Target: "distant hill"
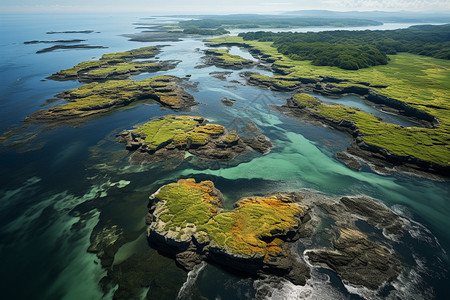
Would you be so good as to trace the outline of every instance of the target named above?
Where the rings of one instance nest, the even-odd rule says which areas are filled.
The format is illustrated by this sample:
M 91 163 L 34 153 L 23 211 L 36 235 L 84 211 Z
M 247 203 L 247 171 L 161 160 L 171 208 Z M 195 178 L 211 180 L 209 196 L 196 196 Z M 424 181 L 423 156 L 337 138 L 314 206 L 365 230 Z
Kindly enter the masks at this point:
M 420 12 L 400 11 L 396 12 L 376 11 L 350 11 L 344 12 L 324 10 L 300 10 L 298 11 L 285 12 L 283 15 L 307 17 L 337 18 L 352 18 L 376 20 L 383 22 L 429 22 L 450 23 L 450 11 L 442 12 Z

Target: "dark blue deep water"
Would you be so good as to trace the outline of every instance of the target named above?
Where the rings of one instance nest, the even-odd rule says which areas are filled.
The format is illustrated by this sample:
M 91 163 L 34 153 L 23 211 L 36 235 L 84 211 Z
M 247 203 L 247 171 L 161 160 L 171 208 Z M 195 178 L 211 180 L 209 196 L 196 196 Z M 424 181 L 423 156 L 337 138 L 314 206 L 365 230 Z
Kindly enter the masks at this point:
M 194 177 L 198 180 L 210 179 L 224 194 L 227 208 L 244 195 L 257 195 L 278 191 L 288 191 L 306 188 L 333 195 L 368 195 L 380 200 L 411 221 L 407 237 L 395 248 L 409 265 L 408 272 L 401 275 L 395 283 L 398 293 L 389 295 L 392 299 L 449 299 L 449 260 L 446 253 L 450 248 L 449 184 L 404 175 L 382 176 L 367 170 L 356 172 L 347 168 L 333 157 L 333 153 L 345 149 L 351 140 L 347 135 L 330 129 L 289 118 L 272 109 L 272 105 L 282 105 L 291 96 L 230 82 L 243 80 L 235 70 L 224 83 L 208 73 L 222 70 L 215 67 L 196 69 L 201 63 L 201 50 L 206 48 L 201 39 L 191 37 L 178 42 L 166 42 L 159 58 L 182 60 L 176 69 L 156 74 L 192 75 L 191 82 L 199 82 L 197 89 L 188 90 L 200 103 L 190 114 L 198 115 L 228 127 L 238 129 L 247 122 L 252 121 L 276 145 L 271 153 L 236 165 L 214 163 L 205 167 L 192 162 L 176 166 L 130 166 L 127 159 L 129 154 L 115 139 L 116 134 L 152 117 L 173 113 L 150 103 L 141 103 L 72 127 L 47 128 L 35 125 L 22 129 L 0 146 L 0 279 L 2 299 L 110 299 L 117 286 L 106 286 L 99 283 L 106 274 L 95 254 L 88 253 L 91 232 L 96 227 L 117 225 L 125 233 L 126 242 L 115 255 L 114 266 L 128 260 L 132 269 L 146 264 L 146 271 L 137 275 L 132 272 L 122 274 L 137 282 L 139 276 L 145 276 L 152 284 L 140 287 L 142 298 L 173 299 L 177 297 L 197 299 L 246 299 L 259 298 L 264 290 L 271 290 L 272 299 L 358 299 L 375 297 L 363 290 L 347 289 L 332 271 L 313 269 L 312 278 L 305 287 L 241 277 L 227 272 L 213 265 L 205 265 L 189 275 L 177 267 L 174 261 L 159 254 L 148 246 L 145 238 L 147 198 L 162 185 L 181 178 Z M 22 120 L 31 113 L 41 109 L 46 100 L 63 91 L 81 86 L 78 82 L 44 80 L 47 76 L 83 61 L 99 58 L 102 54 L 161 44 L 132 42 L 120 35 L 137 32 L 133 23 L 141 21 L 139 15 L 0 15 L 0 135 L 23 126 Z M 105 46 L 109 49 L 63 50 L 40 54 L 34 53 L 50 44 L 24 45 L 24 41 L 67 39 L 86 39 L 87 44 Z M 390 115 L 385 115 L 350 95 L 339 100 L 323 99 L 361 108 L 397 124 L 413 126 L 409 121 Z M 89 34 L 46 34 L 46 31 L 95 30 Z M 237 100 L 232 108 L 225 107 L 220 101 L 225 96 Z M 233 48 L 232 53 L 246 56 L 245 50 Z M 139 80 L 156 75 L 142 74 L 133 78 Z M 20 143 L 29 137 L 30 143 Z M 162 22 L 158 19 L 144 22 Z

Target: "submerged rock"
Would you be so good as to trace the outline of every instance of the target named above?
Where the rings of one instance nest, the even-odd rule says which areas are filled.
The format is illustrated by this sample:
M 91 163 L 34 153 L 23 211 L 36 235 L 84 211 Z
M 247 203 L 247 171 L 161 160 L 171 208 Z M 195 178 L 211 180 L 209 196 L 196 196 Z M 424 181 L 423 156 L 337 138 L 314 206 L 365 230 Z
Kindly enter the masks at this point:
M 309 221 L 308 209 L 305 205 L 301 204 L 294 194 L 276 194 L 263 197 L 251 197 L 242 199 L 236 203 L 232 211 L 224 211 L 222 203 L 222 195 L 209 180 L 197 183 L 194 179 L 187 179 L 163 186 L 154 194 L 150 198 L 148 238 L 150 242 L 162 252 L 174 257 L 183 268 L 190 270 L 202 260 L 213 262 L 227 268 L 254 276 L 262 276 L 267 273 L 283 277 L 296 284 L 304 285 L 309 277 L 309 270 L 303 263 L 296 259 L 290 251 L 288 245 L 297 240 L 302 234 L 303 225 Z
M 262 153 L 268 152 L 272 145 L 268 139 L 263 135 L 253 138 L 243 138 L 235 132 L 229 131 L 222 125 L 212 124 L 208 124 L 204 118 L 193 116 L 182 116 L 169 115 L 152 120 L 132 131 L 127 130 L 118 135 L 119 141 L 125 143 L 128 150 L 135 151 L 131 157 L 131 162 L 136 164 L 149 163 L 173 159 L 183 159 L 186 151 L 200 158 L 218 160 L 230 160 L 237 156 L 251 151 L 252 149 Z
M 225 97 L 221 99 L 221 101 L 224 105 L 228 107 L 232 107 L 236 101 L 235 99 L 231 99 L 229 98 Z
M 100 231 L 97 227 L 91 236 L 91 244 L 87 252 L 96 253 L 101 262 L 102 267 L 110 267 L 114 260 L 114 256 L 118 249 L 123 245 L 124 241 L 124 236 L 123 229 L 118 227 L 117 225 L 103 227 Z
M 233 73 L 231 72 L 220 72 L 214 71 L 216 72 L 212 72 L 208 74 L 222 81 L 227 81 L 227 76 L 231 75 Z

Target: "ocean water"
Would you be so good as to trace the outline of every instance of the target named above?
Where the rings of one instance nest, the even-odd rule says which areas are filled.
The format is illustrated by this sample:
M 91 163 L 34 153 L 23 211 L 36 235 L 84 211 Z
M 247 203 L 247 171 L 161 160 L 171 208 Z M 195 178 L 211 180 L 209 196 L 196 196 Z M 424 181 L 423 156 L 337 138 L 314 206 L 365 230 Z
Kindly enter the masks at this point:
M 400 214 L 411 220 L 407 237 L 396 250 L 411 262 L 410 272 L 401 275 L 395 283 L 398 292 L 385 297 L 405 299 L 446 299 L 449 294 L 448 279 L 450 240 L 450 212 L 448 183 L 401 175 L 382 176 L 365 169 L 359 172 L 351 170 L 334 158 L 333 153 L 345 149 L 351 140 L 346 134 L 285 116 L 273 109 L 273 105 L 282 105 L 291 95 L 244 85 L 238 71 L 232 71 L 223 82 L 211 76 L 211 72 L 230 71 L 214 67 L 194 68 L 201 64 L 202 50 L 206 48 L 201 38 L 191 37 L 178 42 L 165 42 L 160 58 L 180 60 L 177 69 L 135 76 L 137 80 L 163 74 L 181 76 L 191 75 L 190 82 L 198 82 L 197 88 L 187 89 L 200 103 L 190 113 L 239 131 L 247 122 L 252 122 L 276 145 L 269 154 L 245 160 L 238 164 L 214 163 L 205 166 L 194 159 L 181 165 L 130 166 L 127 159 L 129 154 L 115 139 L 115 134 L 154 117 L 173 113 L 150 103 L 141 103 L 71 127 L 46 128 L 42 126 L 31 126 L 20 131 L 32 140 L 28 144 L 0 145 L 1 180 L 0 195 L 0 281 L 3 299 L 110 299 L 117 287 L 100 284 L 108 272 L 102 268 L 96 255 L 87 252 L 92 231 L 117 225 L 124 234 L 124 241 L 114 258 L 113 269 L 121 272 L 119 284 L 124 286 L 130 281 L 131 288 L 140 289 L 140 298 L 159 299 L 257 299 L 265 297 L 277 299 L 371 299 L 375 296 L 368 291 L 343 285 L 333 272 L 314 268 L 311 279 L 305 287 L 298 287 L 284 281 L 256 280 L 229 273 L 214 265 L 204 264 L 188 274 L 177 267 L 173 261 L 149 247 L 145 239 L 147 198 L 162 185 L 181 178 L 193 177 L 199 180 L 212 180 L 225 195 L 225 205 L 228 209 L 242 196 L 259 195 L 271 192 L 311 189 L 332 195 L 367 195 L 380 200 Z M 142 22 L 140 15 L 0 15 L 0 134 L 23 126 L 22 120 L 56 94 L 81 85 L 73 81 L 58 82 L 44 79 L 55 72 L 87 60 L 99 58 L 102 54 L 161 44 L 132 42 L 120 35 L 138 32 L 133 23 Z M 87 44 L 105 46 L 109 49 L 62 50 L 40 54 L 34 53 L 49 44 L 24 45 L 24 41 L 67 39 L 86 39 Z M 357 107 L 375 114 L 389 122 L 406 126 L 414 126 L 410 121 L 381 112 L 353 95 L 337 99 L 320 97 L 325 101 Z M 95 30 L 89 34 L 60 34 L 46 35 L 46 31 L 61 31 L 66 30 Z M 236 99 L 234 107 L 225 107 L 220 100 L 224 97 Z M 233 47 L 231 53 L 251 58 L 246 50 Z M 146 23 L 163 21 L 145 19 Z M 267 71 L 249 69 L 270 75 Z

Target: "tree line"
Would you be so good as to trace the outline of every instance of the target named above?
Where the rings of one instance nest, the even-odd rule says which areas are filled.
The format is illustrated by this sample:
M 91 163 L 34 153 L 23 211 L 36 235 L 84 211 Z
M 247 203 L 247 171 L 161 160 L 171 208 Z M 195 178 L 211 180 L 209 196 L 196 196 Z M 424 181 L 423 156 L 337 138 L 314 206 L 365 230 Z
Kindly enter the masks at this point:
M 259 16 L 251 15 L 245 18 L 243 17 L 216 17 L 212 19 L 188 20 L 179 22 L 179 26 L 182 28 L 196 27 L 202 29 L 215 29 L 220 27 L 231 28 L 257 28 L 261 27 L 272 28 L 307 27 L 316 26 L 328 26 L 333 27 L 356 26 L 373 26 L 382 25 L 382 23 L 377 21 L 361 19 L 354 19 L 338 18 L 334 19 L 330 18 L 315 18 L 293 17 L 281 17 Z

